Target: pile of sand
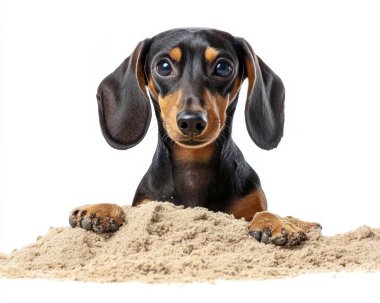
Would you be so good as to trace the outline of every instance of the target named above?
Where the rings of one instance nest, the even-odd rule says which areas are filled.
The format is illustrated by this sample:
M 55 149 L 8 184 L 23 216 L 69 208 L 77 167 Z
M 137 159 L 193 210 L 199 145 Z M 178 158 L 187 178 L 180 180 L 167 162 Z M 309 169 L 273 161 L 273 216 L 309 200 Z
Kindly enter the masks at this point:
M 47 235 L 38 238 L 36 243 L 16 251 L 9 255 L 0 255 L 0 277 L 14 277 L 66 279 L 103 282 L 136 280 L 150 282 L 178 282 L 201 281 L 220 279 L 258 279 L 298 275 L 302 273 L 352 270 L 380 271 L 380 229 L 374 229 L 364 226 L 352 232 L 331 237 L 322 237 L 319 230 L 310 231 L 308 241 L 297 247 L 278 247 L 259 243 L 248 235 L 247 224 L 244 220 L 237 220 L 228 214 L 210 212 L 203 208 L 186 209 L 167 203 L 151 202 L 135 208 L 126 207 L 127 223 L 117 232 L 111 235 L 101 235 L 78 228 L 51 228 Z

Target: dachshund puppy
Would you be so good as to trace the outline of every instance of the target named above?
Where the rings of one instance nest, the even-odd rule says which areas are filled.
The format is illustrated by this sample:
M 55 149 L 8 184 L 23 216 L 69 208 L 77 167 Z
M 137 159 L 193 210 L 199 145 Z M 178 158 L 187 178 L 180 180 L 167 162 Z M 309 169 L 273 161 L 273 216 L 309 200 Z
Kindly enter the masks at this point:
M 131 55 L 112 73 L 100 83 L 97 94 L 100 124 L 105 140 L 115 149 L 127 149 L 136 145 L 144 138 L 151 120 L 151 99 L 158 124 L 158 144 L 152 163 L 137 189 L 133 202 L 133 207 L 149 201 L 167 201 L 187 207 L 204 207 L 212 211 L 222 211 L 250 221 L 250 234 L 259 241 L 279 245 L 295 245 L 306 239 L 305 230 L 314 225 L 291 218 L 281 218 L 267 211 L 267 202 L 257 174 L 249 165 L 231 137 L 232 122 L 242 81 L 248 79 L 248 91 L 245 109 L 246 127 L 251 138 L 260 148 L 268 150 L 277 147 L 283 134 L 285 93 L 282 81 L 255 53 L 246 41 L 219 30 L 198 28 L 169 30 L 139 43 Z M 69 222 L 72 227 L 79 227 L 97 232 L 114 232 L 123 224 L 124 216 L 122 208 L 114 204 L 97 204 L 79 207 L 70 214 Z

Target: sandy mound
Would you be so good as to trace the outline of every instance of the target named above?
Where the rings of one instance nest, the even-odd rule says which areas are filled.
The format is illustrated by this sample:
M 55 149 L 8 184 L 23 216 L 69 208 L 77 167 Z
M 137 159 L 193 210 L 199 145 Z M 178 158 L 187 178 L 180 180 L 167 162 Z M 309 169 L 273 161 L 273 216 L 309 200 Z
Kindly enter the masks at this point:
M 258 243 L 248 235 L 247 224 L 244 220 L 237 220 L 228 214 L 210 212 L 203 208 L 186 209 L 167 203 L 152 202 L 135 208 L 126 207 L 127 223 L 117 232 L 112 235 L 100 235 L 77 228 L 51 228 L 47 235 L 38 238 L 36 243 L 16 251 L 9 255 L 0 255 L 0 276 L 7 277 L 49 278 L 107 282 L 136 280 L 150 282 L 178 282 L 201 281 L 220 279 L 257 279 L 292 276 L 304 273 L 316 272 L 361 270 L 370 271 L 380 270 L 380 229 L 374 229 L 364 226 L 352 232 L 331 237 L 322 237 L 317 229 L 308 234 L 310 239 L 301 246 L 292 248 L 280 247 Z

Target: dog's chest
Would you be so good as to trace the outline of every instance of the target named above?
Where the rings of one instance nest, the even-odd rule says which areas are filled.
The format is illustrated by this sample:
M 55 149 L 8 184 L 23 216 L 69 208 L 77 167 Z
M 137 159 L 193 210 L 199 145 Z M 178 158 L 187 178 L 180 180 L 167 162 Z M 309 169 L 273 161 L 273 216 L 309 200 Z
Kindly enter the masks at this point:
M 193 166 L 177 167 L 174 172 L 174 177 L 176 186 L 175 190 L 178 201 L 179 200 L 186 206 L 205 206 L 207 202 L 211 197 L 216 188 L 215 184 L 216 182 L 216 176 L 212 169 L 207 166 L 200 165 L 198 166 Z

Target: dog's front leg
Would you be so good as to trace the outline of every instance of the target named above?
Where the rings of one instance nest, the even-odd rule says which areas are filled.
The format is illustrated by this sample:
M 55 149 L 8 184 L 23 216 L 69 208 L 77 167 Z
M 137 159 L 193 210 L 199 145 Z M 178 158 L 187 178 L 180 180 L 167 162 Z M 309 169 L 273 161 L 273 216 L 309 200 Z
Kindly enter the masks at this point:
M 289 217 L 282 218 L 274 214 L 267 211 L 267 205 L 265 196 L 261 188 L 257 188 L 247 195 L 233 202 L 232 205 L 227 212 L 233 214 L 236 218 L 240 218 L 244 217 L 247 221 L 250 221 L 249 229 L 249 233 L 252 237 L 261 242 L 267 244 L 269 243 L 281 246 L 286 245 L 290 246 L 299 244 L 307 239 L 306 233 L 313 228 L 322 228 L 318 223 L 305 222 L 295 218 Z
M 69 222 L 72 227 L 80 227 L 86 230 L 92 231 L 100 233 L 114 232 L 118 230 L 125 220 L 125 214 L 123 208 L 115 204 L 101 203 L 103 204 L 98 204 L 86 205 L 79 207 L 71 211 L 69 218 Z

